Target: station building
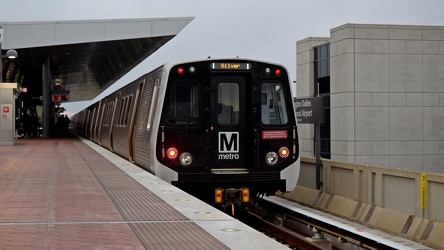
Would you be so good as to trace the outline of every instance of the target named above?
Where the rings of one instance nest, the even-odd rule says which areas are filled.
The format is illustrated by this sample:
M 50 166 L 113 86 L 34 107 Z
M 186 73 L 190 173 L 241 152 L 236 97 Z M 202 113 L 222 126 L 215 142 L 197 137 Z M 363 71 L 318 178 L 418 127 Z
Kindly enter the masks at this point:
M 444 26 L 348 24 L 331 29 L 329 37 L 309 37 L 297 42 L 297 97 L 324 96 L 324 111 L 325 121 L 320 130 L 321 144 L 321 157 L 344 161 L 418 171 L 444 173 Z M 301 156 L 314 156 L 315 127 L 310 124 L 299 124 Z

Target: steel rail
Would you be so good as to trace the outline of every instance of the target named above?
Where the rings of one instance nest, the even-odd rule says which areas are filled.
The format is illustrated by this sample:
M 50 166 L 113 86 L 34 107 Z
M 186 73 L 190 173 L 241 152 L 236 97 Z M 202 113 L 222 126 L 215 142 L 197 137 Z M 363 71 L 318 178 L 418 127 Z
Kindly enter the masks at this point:
M 296 208 L 289 208 L 275 201 L 271 201 L 265 197 L 259 200 L 259 205 L 264 208 L 274 212 L 282 214 L 286 218 L 290 218 L 303 224 L 314 227 L 319 231 L 329 234 L 342 240 L 366 249 L 411 249 L 408 247 L 396 242 L 390 241 L 378 236 L 372 235 L 347 225 L 335 222 L 330 219 L 313 214 L 298 212 Z

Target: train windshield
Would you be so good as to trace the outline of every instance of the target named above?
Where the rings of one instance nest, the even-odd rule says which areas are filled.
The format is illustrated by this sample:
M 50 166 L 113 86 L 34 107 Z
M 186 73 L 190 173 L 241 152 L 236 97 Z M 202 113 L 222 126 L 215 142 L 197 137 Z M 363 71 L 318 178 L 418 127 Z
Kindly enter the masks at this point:
M 283 87 L 281 83 L 263 83 L 261 89 L 261 119 L 263 124 L 274 124 L 272 125 L 286 124 L 288 121 L 287 111 Z
M 222 125 L 235 125 L 239 123 L 239 87 L 238 83 L 222 82 L 218 84 L 218 123 Z
M 167 116 L 168 123 L 178 125 L 188 125 L 197 124 L 199 121 L 199 91 L 198 84 L 194 82 L 176 82 L 173 87 L 169 99 L 168 115 Z

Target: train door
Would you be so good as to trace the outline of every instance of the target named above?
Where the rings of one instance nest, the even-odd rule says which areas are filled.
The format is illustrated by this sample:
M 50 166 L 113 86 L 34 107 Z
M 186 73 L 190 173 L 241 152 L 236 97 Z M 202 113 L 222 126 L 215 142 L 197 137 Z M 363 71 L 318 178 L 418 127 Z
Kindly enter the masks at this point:
M 133 162 L 134 146 L 134 135 L 136 116 L 139 105 L 139 99 L 143 91 L 145 80 L 144 81 L 138 84 L 138 86 L 133 104 L 132 112 L 130 118 L 131 116 L 130 125 L 129 123 L 128 143 L 129 160 Z
M 217 76 L 212 78 L 211 83 L 211 87 L 214 91 L 211 100 L 211 122 L 210 126 L 211 134 L 211 154 L 210 167 L 213 172 L 232 170 L 236 169 L 240 171 L 247 169 L 247 164 L 248 148 L 246 144 L 251 141 L 248 137 L 247 128 L 251 127 L 249 123 L 249 118 L 246 114 L 247 106 L 250 97 L 248 97 L 245 77 L 241 75 L 233 76 Z

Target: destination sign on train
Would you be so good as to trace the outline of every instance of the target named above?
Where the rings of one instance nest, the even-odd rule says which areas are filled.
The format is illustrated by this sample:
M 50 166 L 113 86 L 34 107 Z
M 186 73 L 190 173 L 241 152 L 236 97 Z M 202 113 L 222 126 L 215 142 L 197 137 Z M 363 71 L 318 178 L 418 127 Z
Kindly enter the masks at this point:
M 210 64 L 210 68 L 214 70 L 249 70 L 251 69 L 251 65 L 250 63 L 236 62 L 213 62 Z

